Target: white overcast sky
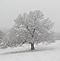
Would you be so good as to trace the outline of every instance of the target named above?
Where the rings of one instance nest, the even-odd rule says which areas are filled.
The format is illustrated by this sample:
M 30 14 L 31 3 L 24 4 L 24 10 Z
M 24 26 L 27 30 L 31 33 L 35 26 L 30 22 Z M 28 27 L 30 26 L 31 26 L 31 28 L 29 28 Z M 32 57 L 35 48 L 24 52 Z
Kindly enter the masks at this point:
M 21 14 L 25 12 L 28 12 L 32 10 L 37 10 L 37 9 L 42 11 L 44 14 L 45 15 L 48 17 L 50 17 L 51 20 L 55 22 L 55 31 L 60 32 L 60 0 L 0 0 L 0 29 L 3 28 L 8 28 L 12 27 L 13 23 L 13 21 L 21 12 Z

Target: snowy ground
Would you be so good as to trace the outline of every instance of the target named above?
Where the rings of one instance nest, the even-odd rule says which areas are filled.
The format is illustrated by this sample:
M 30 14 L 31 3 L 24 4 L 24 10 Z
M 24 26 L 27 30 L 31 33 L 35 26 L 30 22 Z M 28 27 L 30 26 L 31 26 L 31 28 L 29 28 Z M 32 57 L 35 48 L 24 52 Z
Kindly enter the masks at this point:
M 34 51 L 30 51 L 30 47 L 29 47 L 25 45 L 19 48 L 20 47 L 16 48 L 12 48 L 4 49 L 0 49 L 0 61 L 60 61 L 60 41 L 57 41 L 57 42 L 47 46 L 43 45 L 45 46 L 40 45 L 36 46 L 36 50 Z

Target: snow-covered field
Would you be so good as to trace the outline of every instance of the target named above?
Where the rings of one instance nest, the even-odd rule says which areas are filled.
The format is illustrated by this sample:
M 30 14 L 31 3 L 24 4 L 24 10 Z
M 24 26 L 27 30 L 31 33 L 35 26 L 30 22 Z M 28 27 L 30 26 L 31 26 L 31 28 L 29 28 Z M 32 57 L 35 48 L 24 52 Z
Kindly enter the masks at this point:
M 27 44 L 27 46 L 25 45 L 21 47 L 15 48 L 1 49 L 0 50 L 0 61 L 60 61 L 60 41 L 56 41 L 58 42 L 51 44 L 47 46 L 45 45 L 40 45 L 36 46 L 35 45 L 36 49 L 35 51 L 30 51 L 30 46 L 29 48 Z

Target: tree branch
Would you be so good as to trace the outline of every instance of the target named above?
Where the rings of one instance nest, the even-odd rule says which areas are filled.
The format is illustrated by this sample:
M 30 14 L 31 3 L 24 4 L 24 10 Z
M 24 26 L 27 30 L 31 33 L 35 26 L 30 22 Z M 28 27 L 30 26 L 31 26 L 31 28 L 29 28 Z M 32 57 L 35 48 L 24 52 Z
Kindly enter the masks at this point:
M 32 36 L 33 38 L 34 36 L 35 29 L 34 27 L 33 34 L 31 33 L 28 27 L 29 26 L 26 27 L 28 31 L 29 31 Z
M 22 44 L 26 43 L 28 41 L 25 40 Z

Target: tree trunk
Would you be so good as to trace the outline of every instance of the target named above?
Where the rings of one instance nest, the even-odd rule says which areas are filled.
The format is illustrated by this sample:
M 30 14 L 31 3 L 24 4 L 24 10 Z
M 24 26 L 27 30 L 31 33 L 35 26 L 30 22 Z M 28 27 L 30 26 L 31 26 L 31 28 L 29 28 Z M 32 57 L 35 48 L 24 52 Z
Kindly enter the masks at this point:
M 34 47 L 34 43 L 31 43 L 31 50 L 32 50 L 36 49 Z

